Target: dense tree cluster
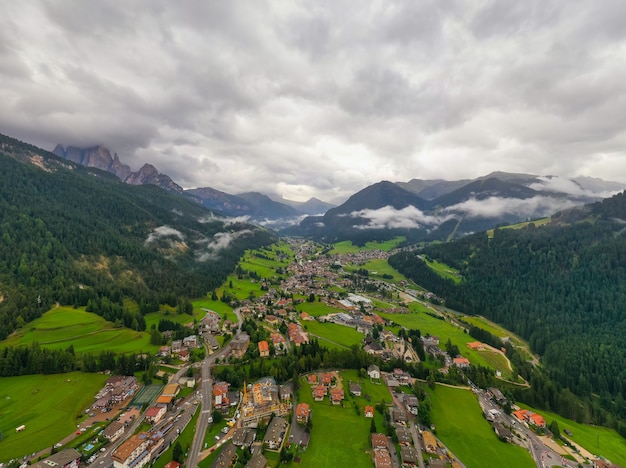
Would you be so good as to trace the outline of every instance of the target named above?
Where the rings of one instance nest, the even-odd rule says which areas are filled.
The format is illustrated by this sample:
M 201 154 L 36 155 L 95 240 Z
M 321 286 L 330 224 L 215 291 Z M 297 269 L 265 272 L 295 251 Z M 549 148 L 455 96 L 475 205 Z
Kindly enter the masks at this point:
M 273 238 L 268 231 L 237 224 L 226 227 L 219 221 L 206 222 L 210 213 L 193 201 L 153 186 L 131 186 L 104 172 L 74 165 L 40 149 L 0 135 L 0 316 L 0 341 L 17 328 L 38 317 L 56 302 L 77 306 L 89 306 L 93 311 L 114 320 L 129 321 L 142 329 L 140 316 L 126 317 L 120 305 L 124 297 L 134 299 L 140 306 L 141 314 L 156 310 L 159 304 L 168 303 L 186 313 L 189 309 L 188 301 L 177 303 L 179 297 L 199 297 L 218 287 L 235 267 L 244 249 L 269 244 Z M 232 236 L 229 246 L 218 251 L 207 250 L 214 235 L 226 231 Z M 27 156 L 34 156 L 47 165 L 47 171 L 23 161 Z M 160 235 L 154 235 L 156 228 L 163 228 Z
M 558 216 L 558 223 L 538 228 L 531 224 L 522 229 L 496 229 L 491 239 L 484 232 L 449 244 L 432 245 L 419 252 L 401 252 L 389 259 L 391 264 L 423 286 L 444 297 L 448 306 L 472 314 L 481 314 L 503 325 L 528 341 L 533 351 L 541 355 L 547 375 L 518 360 L 518 372 L 531 382 L 531 391 L 517 391 L 518 396 L 534 404 L 564 413 L 579 420 L 615 425 L 614 418 L 626 418 L 626 366 L 626 318 L 623 305 L 626 301 L 626 239 L 620 219 L 626 211 L 626 196 L 621 194 L 603 202 Z M 457 285 L 436 275 L 422 259 L 425 254 L 459 269 L 464 279 Z M 480 339 L 491 343 L 491 337 L 481 335 Z M 577 221 L 571 225 L 562 221 Z M 474 337 L 478 332 L 470 329 Z

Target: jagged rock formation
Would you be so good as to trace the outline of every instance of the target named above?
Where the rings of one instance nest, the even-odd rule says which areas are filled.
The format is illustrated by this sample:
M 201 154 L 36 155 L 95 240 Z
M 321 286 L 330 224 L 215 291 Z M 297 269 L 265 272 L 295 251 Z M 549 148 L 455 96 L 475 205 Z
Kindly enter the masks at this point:
M 99 169 L 112 173 L 125 182 L 134 185 L 145 185 L 152 184 L 171 191 L 182 193 L 183 189 L 168 176 L 164 174 L 160 174 L 154 166 L 146 164 L 136 172 L 132 172 L 129 166 L 122 163 L 116 152 L 112 157 L 110 152 L 106 147 L 98 145 L 93 147 L 83 148 L 74 147 L 70 146 L 66 148 L 59 144 L 52 151 L 56 155 L 82 165 Z

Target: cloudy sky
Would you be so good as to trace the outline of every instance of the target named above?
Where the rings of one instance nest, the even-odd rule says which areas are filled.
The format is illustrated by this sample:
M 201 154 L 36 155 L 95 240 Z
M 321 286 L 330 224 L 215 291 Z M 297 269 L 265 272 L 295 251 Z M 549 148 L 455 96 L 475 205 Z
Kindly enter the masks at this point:
M 446 0 L 368 1 L 172 1 L 168 0 L 120 1 L 0 1 L 0 131 L 51 150 L 58 143 L 81 146 L 104 144 L 135 170 L 148 161 L 186 188 L 209 186 L 232 193 L 254 190 L 279 193 L 297 201 L 314 196 L 327 200 L 339 199 L 379 180 L 406 181 L 413 178 L 469 179 L 496 170 L 569 176 L 588 175 L 626 182 L 626 4 L 621 0 L 553 0 L 467 1 Z

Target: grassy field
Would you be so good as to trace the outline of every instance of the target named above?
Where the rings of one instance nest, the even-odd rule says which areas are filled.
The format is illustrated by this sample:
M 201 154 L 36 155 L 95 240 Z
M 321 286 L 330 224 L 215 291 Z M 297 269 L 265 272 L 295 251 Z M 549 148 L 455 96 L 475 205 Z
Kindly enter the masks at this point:
M 309 333 L 326 339 L 337 344 L 348 348 L 354 344 L 359 344 L 364 337 L 362 333 L 357 332 L 354 328 L 349 327 L 332 323 L 321 323 L 314 321 L 305 321 L 303 324 Z M 320 340 L 320 345 L 327 346 L 325 342 Z
M 5 436 L 0 443 L 0 462 L 5 462 L 14 457 L 44 449 L 51 446 L 72 433 L 76 428 L 75 417 L 90 404 L 94 402 L 94 396 L 104 384 L 108 376 L 98 374 L 69 373 L 52 375 L 34 375 L 14 377 L 3 377 L 0 389 L 0 431 Z M 17 434 L 14 429 L 22 424 L 26 425 L 26 430 Z
M 47 312 L 10 336 L 9 338 L 0 344 L 10 346 L 28 344 L 36 341 L 41 345 L 53 349 L 66 349 L 71 343 L 77 353 L 86 352 L 99 352 L 103 350 L 108 350 L 119 353 L 138 352 L 155 352 L 159 347 L 151 345 L 149 335 L 144 332 L 139 332 L 126 328 L 116 328 L 114 324 L 93 313 L 86 312 L 83 308 L 75 309 L 68 307 L 58 307 Z
M 498 229 L 520 229 L 525 227 L 529 225 L 529 224 L 533 224 L 537 227 L 547 224 L 551 221 L 551 218 L 543 218 L 538 220 L 537 220 L 518 223 L 511 225 L 498 227 Z M 494 233 L 494 229 L 487 230 L 488 238 L 493 238 Z
M 364 250 L 377 250 L 390 251 L 406 239 L 403 237 L 397 237 L 391 240 L 382 242 L 371 241 L 366 243 L 363 247 L 353 245 L 351 241 L 345 241 L 339 242 L 334 245 L 334 249 L 330 251 L 330 254 L 336 254 L 357 253 Z
M 420 330 L 422 335 L 428 334 L 439 337 L 440 343 L 440 347 L 443 347 L 449 338 L 453 344 L 458 346 L 459 350 L 463 356 L 468 358 L 474 364 L 478 364 L 500 370 L 509 372 L 507 368 L 494 367 L 491 362 L 486 359 L 481 352 L 469 349 L 466 344 L 475 340 L 461 329 L 450 324 L 449 322 L 435 318 L 424 312 L 429 310 L 423 305 L 419 303 L 411 303 L 410 306 L 412 313 L 406 314 L 396 314 L 378 313 L 383 317 L 407 328 Z
M 407 281 L 407 278 L 401 273 L 391 267 L 386 259 L 375 259 L 367 262 L 363 265 L 343 268 L 347 271 L 356 270 L 360 268 L 364 268 L 368 270 L 371 278 L 383 279 L 383 275 L 391 275 L 393 279 L 385 279 L 385 281 L 392 283 L 398 283 L 401 281 Z
M 183 325 L 194 321 L 194 319 L 201 320 L 206 313 L 198 307 L 194 307 L 193 315 L 183 314 L 179 314 L 173 309 L 168 308 L 161 311 L 147 314 L 144 317 L 146 321 L 146 329 L 149 330 L 153 324 L 158 327 L 158 324 L 161 319 L 165 319 Z
M 432 420 L 436 427 L 437 435 L 450 450 L 469 468 L 498 468 L 502 467 L 513 468 L 531 468 L 536 466 L 529 453 L 523 448 L 501 442 L 483 416 L 475 395 L 470 391 L 437 385 L 431 393 L 432 407 Z
M 214 301 L 208 298 L 193 300 L 192 303 L 194 307 L 194 312 L 198 308 L 204 308 L 215 311 L 219 315 L 225 320 L 227 319 L 232 321 L 233 323 L 237 323 L 237 319 L 236 315 L 232 311 L 233 309 L 229 305 L 218 300 Z M 201 311 L 203 314 L 205 313 Z
M 517 403 L 521 408 L 528 409 L 542 415 L 549 425 L 554 419 L 558 422 L 559 428 L 562 436 L 582 447 L 594 454 L 603 456 L 615 463 L 621 466 L 626 466 L 626 440 L 622 437 L 614 430 L 602 427 L 582 424 L 563 417 L 554 413 L 535 409 L 523 404 Z M 565 428 L 572 432 L 572 436 L 567 436 L 564 432 Z
M 327 315 L 333 313 L 343 312 L 345 310 L 326 305 L 324 302 L 312 301 L 314 302 L 304 302 L 297 306 L 297 310 L 301 312 L 305 312 L 312 316 L 318 316 Z
M 459 271 L 443 263 L 436 261 L 430 261 L 425 259 L 427 265 L 440 276 L 447 279 L 450 279 L 456 283 L 458 283 L 462 280 Z
M 324 466 L 344 466 L 367 467 L 374 466 L 371 458 L 367 451 L 371 450 L 370 437 L 370 428 L 371 420 L 363 416 L 363 410 L 366 402 L 364 398 L 350 398 L 347 391 L 343 407 L 332 405 L 327 397 L 323 402 L 314 402 L 311 393 L 309 385 L 302 380 L 299 401 L 308 403 L 311 407 L 312 413 L 312 427 L 310 443 L 299 465 L 291 464 L 304 468 Z M 375 386 L 366 379 L 363 383 L 363 392 L 372 394 L 372 401 L 383 399 L 390 401 L 391 397 L 384 385 Z M 345 386 L 349 379 L 357 380 L 356 372 L 343 373 Z M 382 427 L 382 415 L 377 415 L 376 425 Z M 358 415 L 355 409 L 355 401 L 360 410 Z

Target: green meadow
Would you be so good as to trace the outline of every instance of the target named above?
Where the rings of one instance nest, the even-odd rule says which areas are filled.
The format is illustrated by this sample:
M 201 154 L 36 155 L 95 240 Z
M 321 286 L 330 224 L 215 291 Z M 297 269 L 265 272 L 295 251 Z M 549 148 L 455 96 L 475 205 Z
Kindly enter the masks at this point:
M 407 281 L 407 278 L 401 273 L 391 267 L 386 259 L 376 259 L 368 261 L 364 265 L 345 267 L 344 269 L 348 271 L 363 268 L 369 270 L 369 277 L 382 279 L 383 275 L 391 275 L 393 279 L 385 279 L 385 281 L 392 283 L 398 283 L 401 281 Z
M 327 397 L 321 402 L 315 402 L 312 397 L 311 388 L 303 378 L 301 382 L 299 393 L 299 401 L 307 403 L 311 406 L 312 414 L 312 428 L 309 446 L 305 452 L 299 465 L 304 468 L 323 466 L 344 466 L 367 467 L 374 466 L 371 457 L 370 428 L 371 420 L 364 417 L 364 407 L 368 403 L 364 397 L 350 397 L 348 390 L 348 380 L 358 381 L 356 371 L 342 372 L 346 397 L 342 405 L 332 405 Z M 385 386 L 372 384 L 364 378 L 361 382 L 363 394 L 371 394 L 372 406 L 381 400 L 391 402 L 391 397 Z M 375 421 L 378 430 L 383 430 L 383 416 L 377 413 Z
M 75 431 L 76 427 L 75 418 L 79 414 L 94 401 L 94 396 L 103 386 L 108 376 L 97 374 L 69 373 L 50 375 L 34 375 L 14 377 L 3 377 L 0 387 L 0 431 L 4 436 L 0 443 L 0 462 L 5 462 L 12 458 L 50 447 Z M 26 430 L 16 433 L 15 428 L 21 425 L 26 425 Z
M 521 408 L 528 409 L 543 416 L 548 425 L 555 419 L 558 423 L 560 432 L 562 436 L 596 455 L 604 456 L 612 462 L 622 466 L 626 466 L 626 440 L 614 430 L 603 427 L 581 424 L 551 412 L 535 409 L 523 404 L 517 403 Z M 565 429 L 571 431 L 572 435 L 568 437 L 564 432 Z
M 463 463 L 467 468 L 499 468 L 503 467 L 518 468 L 531 468 L 536 466 L 529 453 L 521 447 L 502 442 L 498 439 L 490 425 L 483 416 L 475 395 L 467 390 L 437 385 L 434 391 L 430 391 L 432 404 L 432 421 L 435 425 L 437 435 L 441 440 Z
M 118 328 L 112 323 L 93 313 L 87 312 L 82 308 L 74 309 L 70 307 L 58 307 L 47 312 L 14 333 L 6 340 L 0 344 L 8 346 L 25 345 L 36 342 L 43 346 L 53 349 L 63 349 L 72 345 L 77 353 L 88 352 L 96 353 L 105 350 L 121 353 L 155 352 L 159 347 L 151 345 L 148 333 L 135 331 L 124 327 Z
M 322 323 L 314 321 L 303 321 L 303 326 L 310 334 L 321 338 L 319 341 L 321 346 L 331 347 L 333 343 L 342 347 L 348 348 L 352 345 L 356 344 L 358 345 L 365 336 L 361 333 L 357 332 L 354 328 L 349 327 L 332 323 Z
M 529 225 L 529 224 L 533 224 L 537 227 L 547 224 L 551 221 L 551 218 L 543 218 L 536 220 L 523 222 L 511 225 L 506 226 L 498 227 L 498 229 L 520 229 L 525 227 Z M 494 228 L 487 231 L 488 238 L 492 238 L 494 234 Z
M 432 312 L 425 306 L 419 303 L 411 303 L 409 306 L 412 312 L 408 314 L 391 314 L 379 312 L 379 315 L 409 329 L 419 329 L 422 335 L 428 334 L 439 338 L 442 349 L 448 339 L 459 348 L 461 355 L 468 358 L 472 363 L 500 370 L 506 375 L 509 373 L 508 366 L 504 365 L 499 361 L 502 357 L 490 356 L 486 358 L 484 352 L 481 352 L 469 349 L 465 344 L 476 340 L 461 329 L 444 320 L 436 318 L 424 312 Z
M 461 280 L 461 276 L 459 271 L 443 263 L 436 261 L 425 260 L 427 265 L 440 276 L 446 279 L 449 279 L 458 284 Z
M 330 252 L 330 254 L 336 254 L 357 253 L 361 251 L 372 250 L 378 250 L 389 251 L 397 247 L 400 243 L 404 241 L 405 237 L 395 237 L 397 238 L 382 242 L 372 241 L 368 242 L 363 246 L 353 245 L 352 241 L 344 241 L 334 244 L 334 248 Z
M 333 313 L 343 312 L 344 310 L 327 305 L 323 302 L 314 301 L 312 302 L 304 302 L 297 306 L 297 310 L 301 312 L 305 312 L 310 315 L 316 317 L 326 315 Z

